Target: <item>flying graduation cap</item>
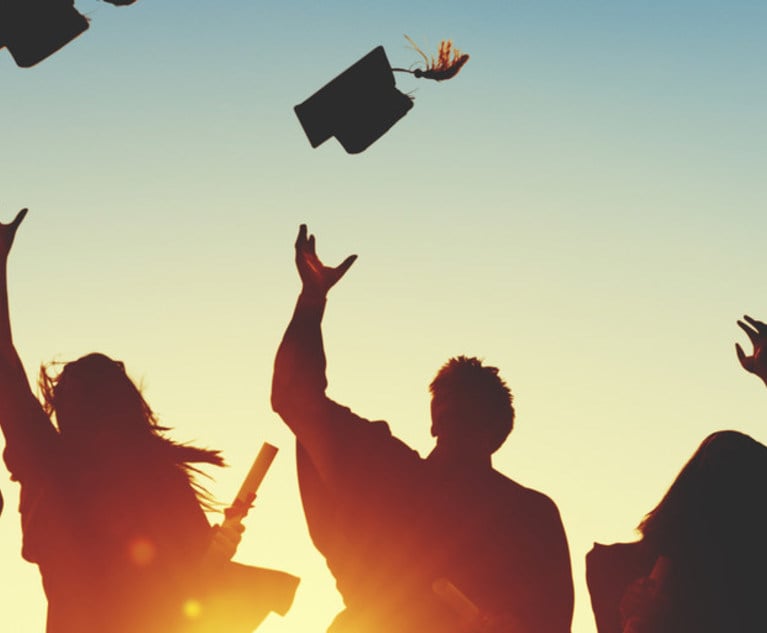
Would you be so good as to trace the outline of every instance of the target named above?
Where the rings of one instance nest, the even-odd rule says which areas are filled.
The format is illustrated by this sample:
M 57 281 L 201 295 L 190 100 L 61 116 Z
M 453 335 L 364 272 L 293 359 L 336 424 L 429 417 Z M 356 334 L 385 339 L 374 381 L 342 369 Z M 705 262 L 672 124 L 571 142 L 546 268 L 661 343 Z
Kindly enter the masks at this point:
M 6 46 L 19 67 L 31 67 L 56 52 L 87 29 L 88 20 L 74 8 L 73 0 L 0 0 L 0 48 Z
M 74 0 L 0 0 L 0 49 L 7 47 L 17 65 L 26 68 L 33 66 L 58 51 L 89 28 L 89 21 L 74 8 Z M 131 5 L 137 0 L 103 0 L 114 5 Z
M 383 135 L 413 107 L 413 98 L 397 89 L 393 72 L 408 72 L 419 78 L 426 78 L 440 81 L 454 77 L 470 57 L 453 48 L 449 40 L 441 42 L 437 59 L 427 57 L 409 37 L 405 36 L 414 48 L 425 59 L 426 69 L 414 69 L 392 68 L 382 46 L 378 46 L 303 102 L 295 106 L 294 110 L 311 144 L 315 148 L 334 135 L 348 153 L 360 153 Z

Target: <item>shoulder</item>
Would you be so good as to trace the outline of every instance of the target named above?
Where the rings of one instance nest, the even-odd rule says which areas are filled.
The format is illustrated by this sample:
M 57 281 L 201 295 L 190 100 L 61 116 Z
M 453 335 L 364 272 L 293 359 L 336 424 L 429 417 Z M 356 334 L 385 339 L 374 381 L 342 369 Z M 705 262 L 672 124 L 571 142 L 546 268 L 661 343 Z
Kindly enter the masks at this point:
M 591 586 L 600 587 L 604 585 L 625 587 L 632 580 L 650 574 L 657 555 L 648 544 L 641 540 L 634 542 L 623 542 L 608 544 L 595 543 L 586 556 L 587 583 Z
M 595 543 L 586 556 L 586 580 L 592 607 L 599 631 L 621 631 L 620 603 L 623 599 L 628 587 L 638 579 L 650 575 L 656 556 L 642 540 L 636 542 L 607 544 Z
M 541 516 L 559 519 L 559 511 L 557 506 L 551 497 L 540 491 L 527 487 L 495 470 L 493 471 L 499 487 L 504 495 L 518 507 L 523 506 L 526 512 Z
M 391 466 L 400 468 L 410 465 L 421 464 L 423 460 L 418 453 L 404 442 L 392 434 L 389 424 L 382 420 L 369 421 L 364 419 L 363 424 L 356 425 L 354 430 L 358 435 L 356 443 L 364 458 L 379 458 L 387 461 Z
M 392 434 L 389 424 L 383 420 L 370 420 L 362 417 L 355 413 L 349 408 L 328 400 L 326 413 L 339 423 L 339 431 L 343 433 L 345 441 L 360 447 L 360 445 L 367 446 L 370 451 L 378 449 L 388 452 L 394 452 L 422 460 L 417 452 L 411 448 L 401 440 Z

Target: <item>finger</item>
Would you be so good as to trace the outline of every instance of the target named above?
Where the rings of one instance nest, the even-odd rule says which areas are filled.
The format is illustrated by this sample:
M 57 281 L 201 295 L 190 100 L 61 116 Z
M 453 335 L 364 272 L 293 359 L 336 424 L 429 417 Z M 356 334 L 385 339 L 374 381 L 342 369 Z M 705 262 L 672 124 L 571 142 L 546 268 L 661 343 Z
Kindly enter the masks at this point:
M 736 343 L 736 353 L 741 366 L 749 372 L 753 371 L 753 357 L 747 356 L 740 345 Z
M 767 324 L 758 320 L 754 319 L 747 315 L 744 315 L 744 319 L 761 333 L 767 332 Z
M 308 240 L 307 249 L 310 254 L 316 257 L 316 246 L 315 237 L 313 234 L 309 236 Z
M 231 559 L 236 552 L 238 544 L 234 543 L 227 539 L 218 531 L 214 536 L 210 544 L 211 546 L 211 550 L 214 554 L 214 559 Z
M 307 224 L 301 224 L 299 228 L 299 232 L 295 244 L 297 250 L 303 246 L 306 241 L 307 231 Z
M 336 269 L 339 278 L 344 275 L 354 262 L 357 258 L 357 254 L 351 255 L 344 260 Z
M 22 208 L 17 214 L 15 218 L 12 222 L 11 225 L 15 231 L 26 216 L 28 212 L 28 208 Z
M 740 363 L 746 369 L 746 364 L 747 356 L 741 346 L 737 343 L 735 344 L 736 352 L 737 356 Z
M 748 336 L 752 343 L 752 344 L 756 345 L 759 338 L 758 333 L 740 320 L 736 322 L 741 328 Z

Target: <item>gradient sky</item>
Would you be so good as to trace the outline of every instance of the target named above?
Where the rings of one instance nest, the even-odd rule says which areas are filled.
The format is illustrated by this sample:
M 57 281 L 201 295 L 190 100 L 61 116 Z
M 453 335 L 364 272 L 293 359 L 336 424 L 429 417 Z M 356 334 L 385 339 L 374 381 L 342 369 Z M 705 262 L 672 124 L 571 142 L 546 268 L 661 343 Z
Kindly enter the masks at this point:
M 308 538 L 297 492 L 291 436 L 270 409 L 268 397 L 273 357 L 299 289 L 291 248 L 300 222 L 317 235 L 319 253 L 330 265 L 355 252 L 359 259 L 331 295 L 325 321 L 331 395 L 364 416 L 388 420 L 394 432 L 425 455 L 430 448 L 427 384 L 443 361 L 456 354 L 478 355 L 499 368 L 516 395 L 517 427 L 494 461 L 500 471 L 551 496 L 559 506 L 569 538 L 576 586 L 574 633 L 594 633 L 582 559 L 594 541 L 628 540 L 702 438 L 716 429 L 735 428 L 767 441 L 767 393 L 737 365 L 732 343 L 746 339 L 734 323 L 744 312 L 767 320 L 764 282 L 767 119 L 767 5 L 756 1 L 589 1 L 385 2 L 194 2 L 142 0 L 125 9 L 83 0 L 76 6 L 93 20 L 87 33 L 33 69 L 17 69 L 6 49 L 0 52 L 0 213 L 6 222 L 24 205 L 30 208 L 10 262 L 11 309 L 17 347 L 31 376 L 41 362 L 100 351 L 121 359 L 176 438 L 222 449 L 230 465 L 209 486 L 222 501 L 232 497 L 263 440 L 282 448 L 250 516 L 238 561 L 288 570 L 304 579 L 287 618 L 269 617 L 264 633 L 324 631 L 341 604 L 331 578 Z M 415 95 L 415 107 L 366 153 L 349 157 L 335 140 L 311 149 L 291 108 L 379 44 L 395 67 L 419 63 L 403 32 L 431 53 L 445 37 L 472 56 L 457 78 L 441 85 L 398 74 L 398 88 Z M 16 484 L 0 479 L 7 506 L 0 520 L 0 622 L 13 633 L 42 632 L 45 606 L 36 567 L 21 561 Z

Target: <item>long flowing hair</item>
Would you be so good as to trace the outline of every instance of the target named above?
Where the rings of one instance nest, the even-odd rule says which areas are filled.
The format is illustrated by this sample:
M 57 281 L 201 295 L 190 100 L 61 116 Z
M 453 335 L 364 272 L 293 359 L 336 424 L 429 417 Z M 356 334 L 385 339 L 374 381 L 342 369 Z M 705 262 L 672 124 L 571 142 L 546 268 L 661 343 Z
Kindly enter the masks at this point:
M 719 431 L 708 436 L 684 466 L 661 501 L 641 522 L 639 529 L 646 541 L 653 544 L 665 554 L 673 553 L 694 556 L 716 549 L 721 550 L 722 546 L 754 548 L 755 543 L 762 543 L 762 552 L 766 549 L 763 544 L 767 533 L 767 505 L 764 500 L 767 493 L 767 447 L 745 434 L 734 431 Z
M 120 442 L 121 451 L 132 450 L 137 459 L 151 455 L 176 466 L 184 474 L 202 506 L 207 510 L 217 509 L 217 505 L 211 494 L 196 480 L 196 475 L 207 476 L 193 464 L 205 463 L 220 466 L 226 465 L 219 451 L 176 442 L 165 435 L 171 428 L 160 425 L 156 415 L 144 398 L 140 390 L 128 376 L 122 362 L 115 361 L 102 354 L 94 353 L 68 363 L 50 363 L 41 365 L 38 377 L 38 387 L 44 411 L 55 423 L 62 437 L 69 435 L 113 437 Z

